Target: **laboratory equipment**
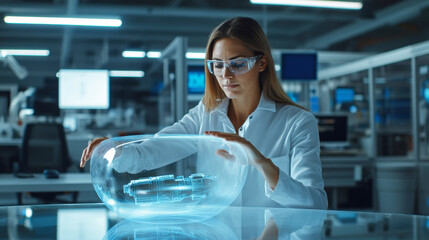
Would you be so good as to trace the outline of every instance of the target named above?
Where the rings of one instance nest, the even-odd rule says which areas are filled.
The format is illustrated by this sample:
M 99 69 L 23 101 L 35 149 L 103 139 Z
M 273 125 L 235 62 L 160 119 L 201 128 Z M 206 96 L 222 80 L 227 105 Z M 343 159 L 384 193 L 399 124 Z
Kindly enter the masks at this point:
M 248 162 L 246 150 L 239 143 L 229 142 L 217 137 L 201 135 L 138 135 L 134 136 L 112 138 L 104 141 L 95 149 L 91 157 L 90 164 L 91 177 L 96 192 L 105 205 L 123 217 L 132 220 L 146 221 L 167 223 L 184 221 L 188 222 L 199 221 L 209 218 L 219 213 L 233 202 L 241 192 L 247 175 Z M 220 149 L 225 150 L 235 156 L 234 160 L 227 160 L 215 153 Z

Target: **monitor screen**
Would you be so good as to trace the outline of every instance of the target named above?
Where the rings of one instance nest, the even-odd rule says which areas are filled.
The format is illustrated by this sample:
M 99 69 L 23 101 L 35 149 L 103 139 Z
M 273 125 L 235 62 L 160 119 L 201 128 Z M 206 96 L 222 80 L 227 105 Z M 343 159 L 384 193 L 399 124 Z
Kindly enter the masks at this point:
M 205 77 L 204 66 L 188 66 L 188 93 L 191 94 L 199 94 L 204 93 L 205 89 Z
M 348 119 L 347 115 L 316 115 L 318 122 L 319 134 L 321 146 L 343 146 L 348 144 L 348 138 L 347 134 L 348 130 Z
M 348 87 L 337 87 L 335 91 L 335 101 L 337 104 L 348 103 L 353 102 L 355 93 L 354 88 Z
M 282 80 L 287 81 L 306 81 L 317 80 L 317 72 L 318 68 L 317 53 L 312 52 L 302 53 L 292 52 L 290 53 L 282 53 L 281 58 L 281 76 Z
M 59 109 L 109 109 L 109 92 L 110 90 L 108 70 L 93 70 L 71 69 L 62 69 L 59 73 Z

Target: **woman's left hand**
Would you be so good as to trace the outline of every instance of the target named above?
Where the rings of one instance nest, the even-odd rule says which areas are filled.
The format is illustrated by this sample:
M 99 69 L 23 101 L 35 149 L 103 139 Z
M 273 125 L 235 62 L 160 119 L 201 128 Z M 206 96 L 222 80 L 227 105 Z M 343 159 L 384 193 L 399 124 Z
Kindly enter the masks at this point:
M 240 144 L 245 148 L 249 162 L 249 166 L 250 165 L 257 167 L 268 160 L 268 159 L 259 152 L 253 145 L 253 144 L 248 141 L 244 138 L 236 134 L 214 131 L 206 131 L 205 133 L 206 135 L 210 135 L 224 139 L 227 141 L 235 142 Z M 231 154 L 227 151 L 222 149 L 220 149 L 216 151 L 217 154 L 222 157 L 229 160 L 234 160 L 235 156 Z
M 274 190 L 277 184 L 279 177 L 279 169 L 271 160 L 263 155 L 248 141 L 244 138 L 236 134 L 230 133 L 221 132 L 213 131 L 206 131 L 205 134 L 215 136 L 226 140 L 227 141 L 235 142 L 241 144 L 245 148 L 247 156 L 249 161 L 249 165 L 253 166 L 262 173 L 269 187 Z M 225 150 L 220 149 L 215 152 L 222 157 L 229 160 L 235 160 L 235 156 L 231 154 Z

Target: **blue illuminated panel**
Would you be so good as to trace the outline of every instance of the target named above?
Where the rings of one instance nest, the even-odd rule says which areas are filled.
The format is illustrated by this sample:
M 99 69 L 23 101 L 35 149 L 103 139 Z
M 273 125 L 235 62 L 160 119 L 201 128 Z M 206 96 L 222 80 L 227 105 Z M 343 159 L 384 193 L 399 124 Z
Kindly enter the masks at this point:
M 355 92 L 353 88 L 340 87 L 335 90 L 335 100 L 337 104 L 348 103 L 353 102 L 354 100 L 354 98 Z
M 188 93 L 204 93 L 205 89 L 205 77 L 204 66 L 189 66 L 188 69 L 188 84 L 187 82 L 188 89 Z

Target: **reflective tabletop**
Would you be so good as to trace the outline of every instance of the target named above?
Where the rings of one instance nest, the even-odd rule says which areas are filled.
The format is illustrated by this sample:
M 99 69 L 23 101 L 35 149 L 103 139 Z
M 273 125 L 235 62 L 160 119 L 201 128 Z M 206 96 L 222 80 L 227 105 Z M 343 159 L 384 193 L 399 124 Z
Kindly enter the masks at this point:
M 429 239 L 429 216 L 391 214 L 341 211 L 333 211 L 311 210 L 279 208 L 263 208 L 229 207 L 215 217 L 199 222 L 183 222 L 161 221 L 143 220 L 138 222 L 125 220 L 106 208 L 103 204 L 66 204 L 58 205 L 18 206 L 0 207 L 0 239 L 120 239 L 295 239 L 300 240 L 335 239 L 404 239 L 425 240 Z

